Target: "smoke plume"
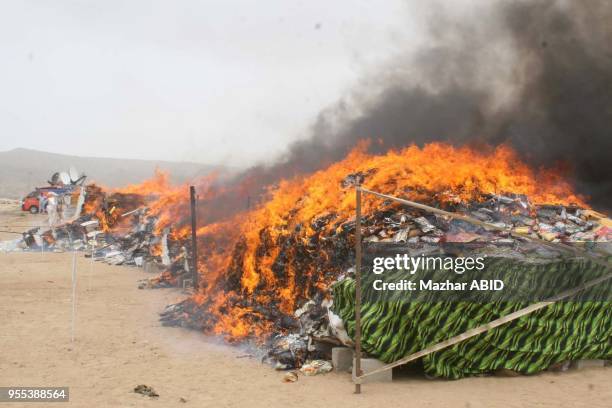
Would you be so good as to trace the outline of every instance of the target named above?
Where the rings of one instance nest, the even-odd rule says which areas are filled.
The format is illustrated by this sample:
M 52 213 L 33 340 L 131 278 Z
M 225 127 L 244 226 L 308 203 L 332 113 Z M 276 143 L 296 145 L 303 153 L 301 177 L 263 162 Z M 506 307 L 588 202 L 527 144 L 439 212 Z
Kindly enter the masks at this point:
M 612 3 L 605 0 L 570 1 L 536 0 L 492 3 L 475 12 L 474 21 L 455 20 L 437 8 L 430 17 L 431 38 L 426 47 L 408 56 L 397 58 L 339 103 L 321 113 L 311 128 L 311 138 L 294 143 L 282 160 L 273 165 L 255 167 L 241 175 L 237 181 L 248 187 L 245 194 L 255 197 L 268 185 L 282 178 L 313 171 L 343 157 L 362 139 L 371 139 L 370 149 L 374 152 L 434 141 L 443 141 L 455 144 L 496 145 L 507 142 L 533 167 L 561 164 L 568 168 L 579 193 L 585 194 L 596 208 L 612 209 L 612 166 L 609 162 L 612 151 Z M 243 197 L 234 206 L 245 206 Z

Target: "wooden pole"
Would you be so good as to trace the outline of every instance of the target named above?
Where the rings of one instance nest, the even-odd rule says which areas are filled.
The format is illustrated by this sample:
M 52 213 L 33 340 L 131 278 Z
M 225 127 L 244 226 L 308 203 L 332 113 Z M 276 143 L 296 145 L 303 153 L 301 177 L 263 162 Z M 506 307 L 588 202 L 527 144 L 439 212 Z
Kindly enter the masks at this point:
M 94 264 L 94 259 L 95 247 L 93 243 L 92 242 L 91 255 L 90 266 L 88 280 L 88 291 L 92 290 L 91 289 L 91 285 L 93 272 Z
M 72 287 L 71 296 L 72 300 L 71 321 L 71 342 L 74 342 L 75 338 L 76 302 L 76 293 L 77 279 L 76 250 L 73 250 L 72 265 L 72 272 L 71 276 L 72 280 Z
M 356 185 L 356 214 L 355 237 L 355 251 L 356 255 L 355 278 L 355 377 L 358 378 L 362 375 L 361 364 L 361 259 L 362 261 L 361 246 L 361 189 L 360 185 Z M 361 394 L 361 384 L 357 381 L 355 385 L 355 394 Z
M 193 281 L 194 289 L 197 290 L 199 285 L 198 279 L 199 279 L 198 271 L 197 266 L 197 253 L 196 222 L 196 195 L 194 186 L 190 186 L 190 194 L 191 216 L 191 232 L 192 254 Z

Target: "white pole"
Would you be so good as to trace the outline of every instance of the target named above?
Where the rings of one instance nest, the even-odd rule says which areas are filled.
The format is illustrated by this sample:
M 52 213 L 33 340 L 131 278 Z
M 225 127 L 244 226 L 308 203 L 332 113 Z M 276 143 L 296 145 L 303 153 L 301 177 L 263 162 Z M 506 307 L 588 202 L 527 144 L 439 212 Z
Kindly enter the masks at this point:
M 75 336 L 75 328 L 76 306 L 76 278 L 77 280 L 76 271 L 76 250 L 73 250 L 72 271 L 72 311 L 71 334 L 71 342 L 74 342 Z
M 94 252 L 95 248 L 93 244 L 92 243 L 91 259 L 90 264 L 90 268 L 88 280 L 88 291 L 91 291 L 91 284 L 93 272 L 94 262 Z

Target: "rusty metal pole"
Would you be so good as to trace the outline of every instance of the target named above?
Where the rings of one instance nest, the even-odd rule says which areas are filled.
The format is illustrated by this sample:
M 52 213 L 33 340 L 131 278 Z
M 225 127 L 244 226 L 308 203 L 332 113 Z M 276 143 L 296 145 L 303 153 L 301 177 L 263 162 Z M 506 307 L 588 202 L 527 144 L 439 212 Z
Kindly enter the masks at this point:
M 362 251 L 361 242 L 361 188 L 358 183 L 356 186 L 356 214 L 355 237 L 355 251 L 356 255 L 355 276 L 355 375 L 356 379 L 355 388 L 355 394 L 361 394 L 361 386 L 359 378 L 362 374 L 361 367 L 361 262 L 362 258 L 361 249 Z
M 191 234 L 192 252 L 193 282 L 194 288 L 197 292 L 199 280 L 197 265 L 197 253 L 196 224 L 196 195 L 194 186 L 190 186 L 190 193 L 191 215 Z

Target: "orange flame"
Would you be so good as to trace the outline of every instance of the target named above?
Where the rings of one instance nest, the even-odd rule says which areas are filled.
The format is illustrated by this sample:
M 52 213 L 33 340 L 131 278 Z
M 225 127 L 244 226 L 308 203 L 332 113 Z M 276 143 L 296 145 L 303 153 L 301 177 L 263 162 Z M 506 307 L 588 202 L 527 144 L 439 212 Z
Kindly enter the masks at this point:
M 354 189 L 342 185 L 348 174 L 364 174 L 363 187 L 383 193 L 438 204 L 464 202 L 483 199 L 483 194 L 525 194 L 535 203 L 585 204 L 584 198 L 574 194 L 571 187 L 560 175 L 550 170 L 535 171 L 521 161 L 512 149 L 503 145 L 487 153 L 464 147 L 459 148 L 440 143 L 429 144 L 422 148 L 412 146 L 382 155 L 366 154 L 366 144 L 362 143 L 343 160 L 309 176 L 280 182 L 277 188 L 270 191 L 270 200 L 241 218 L 239 235 L 244 241 L 244 254 L 235 268 L 240 271 L 241 296 L 276 300 L 280 311 L 287 315 L 292 314 L 299 299 L 307 298 L 311 288 L 325 288 L 330 282 L 326 281 L 325 274 L 303 271 L 303 275 L 310 277 L 305 284 L 296 282 L 296 266 L 293 259 L 285 260 L 284 275 L 279 278 L 272 268 L 281 250 L 280 243 L 283 239 L 297 239 L 305 243 L 317 233 L 310 225 L 313 220 L 327 213 L 344 222 L 354 217 L 355 206 Z M 267 323 L 255 319 L 242 307 L 233 307 L 225 302 L 214 332 L 225 334 L 234 339 L 267 331 Z M 226 259 L 215 266 L 203 264 L 205 277 L 214 275 L 216 280 L 225 273 L 232 261 L 234 245 L 230 245 L 219 256 Z M 380 205 L 379 200 L 365 200 L 363 211 L 367 215 Z M 209 291 L 205 296 L 221 296 Z M 286 250 L 285 256 L 292 256 L 291 250 Z M 236 319 L 242 322 L 249 321 L 248 325 L 238 323 Z M 296 226 L 300 226 L 300 232 L 296 234 Z M 212 229 L 223 229 L 218 225 Z
M 511 148 L 503 145 L 485 152 L 466 147 L 455 147 L 441 143 L 431 143 L 421 148 L 413 146 L 379 155 L 367 154 L 365 142 L 360 144 L 342 160 L 310 175 L 282 181 L 268 191 L 267 200 L 256 209 L 198 228 L 199 252 L 198 266 L 203 284 L 192 300 L 206 306 L 207 311 L 216 318 L 211 331 L 235 340 L 250 336 L 260 336 L 271 331 L 273 325 L 252 305 L 266 305 L 277 308 L 283 315 L 291 315 L 300 301 L 308 298 L 313 292 L 324 290 L 340 271 L 316 271 L 314 265 L 302 262 L 297 248 L 303 248 L 324 259 L 330 255 L 326 252 L 307 246 L 311 240 L 323 239 L 342 223 L 354 218 L 355 204 L 354 188 L 344 182 L 348 175 L 359 175 L 364 187 L 382 193 L 442 206 L 484 199 L 487 194 L 519 194 L 527 196 L 535 204 L 549 203 L 586 205 L 584 197 L 576 195 L 561 173 L 548 169 L 535 171 L 524 163 Z M 172 186 L 166 173 L 157 171 L 153 178 L 138 185 L 132 185 L 113 191 L 122 194 L 137 194 L 149 197 L 147 205 L 151 214 L 158 217 L 156 230 L 159 234 L 164 228 L 174 226 L 173 238 L 180 239 L 188 237 L 190 230 L 187 222 L 189 211 L 187 186 Z M 380 200 L 366 199 L 362 206 L 366 216 L 380 206 Z M 325 216 L 332 220 L 322 230 L 311 227 L 312 222 Z M 201 180 L 201 192 L 208 195 L 215 194 L 205 187 L 210 186 L 213 178 Z

